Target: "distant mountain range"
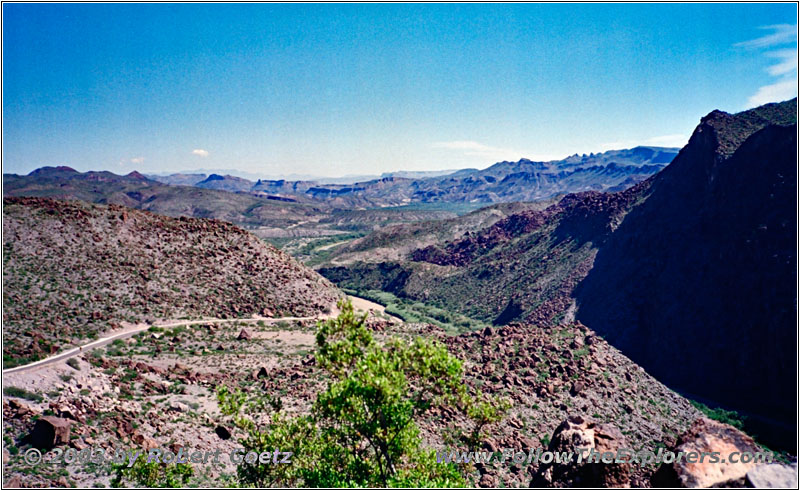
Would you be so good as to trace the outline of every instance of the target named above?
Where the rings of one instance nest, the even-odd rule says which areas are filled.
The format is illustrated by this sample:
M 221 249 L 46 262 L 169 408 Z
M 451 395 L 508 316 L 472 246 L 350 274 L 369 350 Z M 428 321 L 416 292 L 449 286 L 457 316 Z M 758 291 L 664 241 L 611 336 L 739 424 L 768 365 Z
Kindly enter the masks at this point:
M 474 171 L 478 169 L 465 169 L 430 171 L 403 171 L 385 172 L 379 175 L 361 174 L 357 175 L 351 174 L 338 177 L 328 177 L 293 173 L 275 176 L 264 175 L 232 169 L 196 169 L 175 173 L 165 172 L 146 174 L 148 178 L 164 183 L 179 185 L 192 185 L 205 179 L 213 174 L 242 178 L 254 182 L 260 179 L 266 180 L 311 181 L 321 184 L 351 184 L 356 182 L 372 180 L 389 177 L 420 178 L 441 176 L 466 171 Z
M 356 290 L 381 290 L 412 302 L 417 301 L 498 325 L 521 320 L 541 326 L 580 321 L 600 333 L 649 372 L 672 386 L 709 401 L 747 412 L 757 433 L 779 445 L 794 447 L 796 431 L 796 259 L 797 99 L 732 115 L 717 110 L 703 118 L 687 145 L 664 171 L 622 192 L 604 193 L 592 191 L 568 195 L 545 210 L 526 209 L 507 216 L 480 230 L 468 230 L 456 238 L 444 234 L 438 243 L 427 242 L 397 258 L 388 259 L 382 248 L 413 242 L 412 229 L 400 226 L 381 230 L 333 251 L 319 272 L 343 287 Z M 509 183 L 518 172 L 541 176 L 547 169 L 539 162 L 500 163 L 469 178 L 500 176 Z M 599 168 L 598 173 L 609 173 L 619 165 L 586 165 L 581 158 L 559 164 L 560 173 L 570 174 L 569 165 L 576 169 Z M 655 155 L 640 167 L 659 166 L 669 157 Z M 640 158 L 652 156 L 643 149 L 632 149 Z M 470 217 L 450 219 L 450 228 Z
M 611 191 L 626 189 L 659 171 L 676 157 L 678 148 L 637 147 L 632 149 L 611 151 L 587 155 L 574 155 L 560 161 L 538 162 L 525 159 L 515 162 L 499 162 L 484 170 L 472 169 L 427 172 L 405 171 L 385 173 L 379 178 L 345 184 L 333 184 L 310 180 L 251 180 L 228 174 L 176 174 L 168 176 L 150 176 L 155 180 L 172 185 L 188 185 L 209 189 L 283 197 L 300 201 L 308 199 L 327 202 L 343 207 L 368 207 L 395 206 L 418 202 L 475 202 L 486 203 L 540 200 L 567 193 L 592 190 Z
M 484 170 L 470 169 L 425 172 L 403 171 L 385 174 L 380 178 L 348 184 L 327 184 L 315 181 L 261 180 L 253 181 L 233 175 L 184 173 L 165 176 L 146 176 L 135 171 L 123 177 L 106 171 L 80 173 L 69 167 L 42 167 L 25 176 L 3 174 L 5 195 L 57 197 L 100 203 L 113 203 L 170 215 L 184 215 L 225 219 L 238 224 L 265 224 L 263 219 L 271 220 L 276 203 L 308 204 L 311 208 L 289 208 L 290 214 L 309 215 L 315 208 L 338 209 L 361 209 L 402 206 L 414 203 L 494 203 L 544 200 L 569 193 L 585 191 L 613 191 L 627 189 L 664 168 L 677 155 L 677 148 L 637 147 L 632 149 L 569 157 L 560 161 L 538 162 L 525 159 L 515 162 L 499 162 Z
M 200 218 L 215 218 L 243 225 L 286 226 L 320 216 L 320 211 L 313 206 L 276 200 L 269 197 L 184 186 L 171 186 L 151 180 L 136 171 L 122 176 L 105 171 L 80 173 L 70 167 L 42 167 L 25 176 L 3 174 L 3 196 L 32 196 L 84 201 L 101 204 L 117 204 L 170 216 L 188 216 Z

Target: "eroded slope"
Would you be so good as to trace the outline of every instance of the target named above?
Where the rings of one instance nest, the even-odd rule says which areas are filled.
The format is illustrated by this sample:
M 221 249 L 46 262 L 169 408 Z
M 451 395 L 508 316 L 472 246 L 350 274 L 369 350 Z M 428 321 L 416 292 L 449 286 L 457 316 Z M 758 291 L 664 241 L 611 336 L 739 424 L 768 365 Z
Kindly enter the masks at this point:
M 334 303 L 340 293 L 329 282 L 290 257 L 231 224 L 214 220 L 165 217 L 113 205 L 105 206 L 37 198 L 5 198 L 3 205 L 3 285 L 4 365 L 18 364 L 56 351 L 65 344 L 117 327 L 122 321 L 135 322 L 157 319 L 186 317 L 305 316 L 322 312 Z

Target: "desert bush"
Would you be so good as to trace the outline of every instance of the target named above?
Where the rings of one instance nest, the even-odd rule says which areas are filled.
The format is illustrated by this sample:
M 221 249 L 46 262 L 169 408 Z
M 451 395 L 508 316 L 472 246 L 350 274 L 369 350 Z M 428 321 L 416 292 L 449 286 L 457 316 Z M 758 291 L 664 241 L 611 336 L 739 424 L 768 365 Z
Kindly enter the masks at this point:
M 3 394 L 9 397 L 14 397 L 21 398 L 32 401 L 36 402 L 40 402 L 44 399 L 40 394 L 33 392 L 27 390 L 22 388 L 11 386 L 3 388 Z
M 277 449 L 293 452 L 292 465 L 256 464 L 240 465 L 236 473 L 242 486 L 363 487 L 453 487 L 466 485 L 458 468 L 450 464 L 436 464 L 432 451 L 423 448 L 416 420 L 433 407 L 449 407 L 459 410 L 474 421 L 473 432 L 463 439 L 471 444 L 478 444 L 487 425 L 500 420 L 508 406 L 507 402 L 489 398 L 480 393 L 470 394 L 465 384 L 462 362 L 448 352 L 445 346 L 436 340 L 418 338 L 412 341 L 392 339 L 379 346 L 365 324 L 366 315 L 356 316 L 350 301 L 338 304 L 341 312 L 338 317 L 319 324 L 316 333 L 317 363 L 331 377 L 327 389 L 318 394 L 310 415 L 288 417 L 281 413 L 272 414 L 270 423 L 262 427 L 236 414 L 243 405 L 244 396 L 232 395 L 228 389 L 217 389 L 220 405 L 248 435 L 240 441 L 245 449 L 259 454 Z
M 144 456 L 140 456 L 135 461 L 133 466 L 129 467 L 127 463 L 111 465 L 114 477 L 111 481 L 111 486 L 115 488 L 128 487 L 125 482 L 134 484 L 140 487 L 151 488 L 170 488 L 185 487 L 189 479 L 193 474 L 193 469 L 191 465 L 183 463 L 175 464 L 166 464 L 153 461 L 148 463 Z
M 704 404 L 690 399 L 691 404 L 709 418 L 735 427 L 740 430 L 744 430 L 745 421 L 745 417 L 735 411 L 722 409 L 723 408 L 711 408 Z

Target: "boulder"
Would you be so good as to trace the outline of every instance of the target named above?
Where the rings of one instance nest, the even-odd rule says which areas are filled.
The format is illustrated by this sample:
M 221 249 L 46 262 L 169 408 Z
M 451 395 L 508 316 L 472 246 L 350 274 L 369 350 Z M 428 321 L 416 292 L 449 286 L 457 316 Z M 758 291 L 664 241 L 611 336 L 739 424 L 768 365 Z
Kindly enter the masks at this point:
M 28 406 L 21 402 L 15 399 L 10 399 L 8 403 L 9 407 L 14 411 L 16 417 L 20 417 L 31 414 L 35 414 L 35 411 Z
M 558 463 L 543 464 L 530 482 L 531 487 L 631 487 L 631 469 L 629 463 L 619 463 L 607 464 L 602 462 Z M 598 424 L 580 416 L 571 416 L 555 429 L 548 450 L 554 452 L 576 452 L 580 449 L 594 449 L 599 453 L 611 452 L 615 454 L 621 448 L 629 448 L 624 437 L 616 427 L 608 424 Z
M 231 438 L 231 434 L 229 430 L 225 427 L 220 425 L 218 425 L 215 430 L 215 432 L 219 438 L 223 440 L 227 440 Z
M 70 427 L 71 423 L 69 420 L 52 416 L 46 416 L 37 420 L 29 436 L 30 443 L 36 448 L 49 449 L 62 444 L 68 444 L 70 440 Z
M 758 464 L 754 462 L 746 463 L 738 462 L 732 463 L 728 461 L 712 462 L 708 458 L 701 462 L 689 463 L 683 460 L 670 464 L 662 464 L 650 480 L 654 487 L 712 487 L 728 482 L 740 480 Z M 706 418 L 699 418 L 678 440 L 674 448 L 670 449 L 677 454 L 677 452 L 718 452 L 721 457 L 726 457 L 733 452 L 764 452 L 753 440 L 753 439 L 732 426 Z
M 797 462 L 789 465 L 779 463 L 761 464 L 753 468 L 746 473 L 746 483 L 749 487 L 758 488 L 779 488 L 798 489 L 798 475 Z
M 237 337 L 238 340 L 251 340 L 252 336 L 247 330 L 243 328 Z
M 262 366 L 258 370 L 254 372 L 253 377 L 256 379 L 267 378 L 268 376 L 268 372 L 266 367 Z
M 177 401 L 173 401 L 169 403 L 169 408 L 171 411 L 182 412 L 187 412 L 189 411 L 189 407 L 185 404 L 181 402 Z
M 497 488 L 497 479 L 495 476 L 488 474 L 483 474 L 478 483 L 478 486 L 482 488 Z
M 10 488 L 22 488 L 22 483 L 20 477 L 17 475 L 13 476 L 7 480 L 3 487 L 7 489 Z

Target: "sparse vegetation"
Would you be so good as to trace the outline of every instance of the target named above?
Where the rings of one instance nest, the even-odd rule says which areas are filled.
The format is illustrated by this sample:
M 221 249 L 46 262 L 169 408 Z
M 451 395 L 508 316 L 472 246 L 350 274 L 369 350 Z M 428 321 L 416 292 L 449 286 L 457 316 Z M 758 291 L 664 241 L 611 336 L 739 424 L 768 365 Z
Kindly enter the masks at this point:
M 148 463 L 146 458 L 140 457 L 134 463 L 132 467 L 128 467 L 127 463 L 123 464 L 113 464 L 112 469 L 114 476 L 110 485 L 115 488 L 128 487 L 132 485 L 148 488 L 171 488 L 186 487 L 188 481 L 194 473 L 191 465 L 183 463 L 173 464 L 166 464 L 153 461 Z
M 218 389 L 220 407 L 235 418 L 238 425 L 248 431 L 248 436 L 241 441 L 246 450 L 259 453 L 277 448 L 294 450 L 293 466 L 241 465 L 238 470 L 239 480 L 243 485 L 332 487 L 343 486 L 457 486 L 466 484 L 456 467 L 436 464 L 431 451 L 423 450 L 415 420 L 433 407 L 448 406 L 462 411 L 477 421 L 471 437 L 480 440 L 484 426 L 499 420 L 507 407 L 504 402 L 487 398 L 479 393 L 469 395 L 464 384 L 462 363 L 437 342 L 418 338 L 411 342 L 393 338 L 380 346 L 364 324 L 366 317 L 356 316 L 351 303 L 340 303 L 341 313 L 338 318 L 320 324 L 316 333 L 318 363 L 332 379 L 326 390 L 319 394 L 310 415 L 290 417 L 277 413 L 266 427 L 261 427 L 237 413 L 244 404 L 244 395 L 224 389 Z
M 439 307 L 396 296 L 391 293 L 377 290 L 355 290 L 343 288 L 346 293 L 364 298 L 385 306 L 386 313 L 397 317 L 407 322 L 423 322 L 439 326 L 451 333 L 479 330 L 487 326 L 488 324 L 468 317 L 464 315 L 456 314 Z
M 739 430 L 743 430 L 745 426 L 745 417 L 734 411 L 721 408 L 711 408 L 700 402 L 694 400 L 690 400 L 691 404 L 709 418 L 733 426 Z
M 27 390 L 23 388 L 9 386 L 3 388 L 3 395 L 10 397 L 15 397 L 37 402 L 41 402 L 43 398 L 40 394 Z

